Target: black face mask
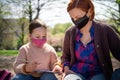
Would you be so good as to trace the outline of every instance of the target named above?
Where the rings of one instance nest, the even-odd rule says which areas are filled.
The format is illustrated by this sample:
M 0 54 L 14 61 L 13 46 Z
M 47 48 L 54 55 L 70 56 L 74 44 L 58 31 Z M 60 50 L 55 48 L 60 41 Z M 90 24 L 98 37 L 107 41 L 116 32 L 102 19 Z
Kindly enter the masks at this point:
M 88 22 L 89 21 L 89 17 L 87 17 L 86 15 L 84 16 L 83 17 L 76 20 L 74 21 L 72 18 L 73 23 L 75 24 L 78 29 L 80 29 L 84 27 Z

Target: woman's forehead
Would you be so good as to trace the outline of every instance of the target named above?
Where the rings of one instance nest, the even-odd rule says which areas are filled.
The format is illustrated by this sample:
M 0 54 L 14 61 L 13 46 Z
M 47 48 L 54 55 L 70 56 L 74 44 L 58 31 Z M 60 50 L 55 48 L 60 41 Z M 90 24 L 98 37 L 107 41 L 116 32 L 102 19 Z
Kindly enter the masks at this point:
M 83 14 L 87 13 L 82 10 L 78 8 L 75 8 L 71 10 L 70 9 L 69 13 L 71 17 L 75 17 L 79 15 L 85 15 Z

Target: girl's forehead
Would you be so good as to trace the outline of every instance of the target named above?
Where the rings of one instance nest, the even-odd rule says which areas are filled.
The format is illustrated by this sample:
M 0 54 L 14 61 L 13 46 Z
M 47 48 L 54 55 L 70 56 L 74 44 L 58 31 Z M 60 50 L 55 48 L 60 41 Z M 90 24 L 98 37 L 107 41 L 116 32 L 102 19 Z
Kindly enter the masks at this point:
M 35 28 L 32 33 L 46 33 L 47 31 L 48 30 L 43 27 L 37 27 L 39 28 Z

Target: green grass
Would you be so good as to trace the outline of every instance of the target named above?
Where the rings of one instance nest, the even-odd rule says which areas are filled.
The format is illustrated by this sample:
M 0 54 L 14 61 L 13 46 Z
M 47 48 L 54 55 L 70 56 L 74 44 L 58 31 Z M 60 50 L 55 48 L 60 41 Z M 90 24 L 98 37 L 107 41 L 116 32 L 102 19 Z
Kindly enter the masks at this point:
M 0 56 L 14 56 L 18 54 L 18 50 L 0 50 Z M 62 53 L 60 51 L 58 52 L 57 53 L 58 57 L 61 57 Z M 111 53 L 110 55 L 112 57 L 113 57 Z
M 63 54 L 61 52 L 57 52 L 58 57 L 59 57 Z
M 18 50 L 0 50 L 0 55 L 3 56 L 13 56 L 18 54 Z
M 0 56 L 13 56 L 18 54 L 18 50 L 0 50 Z M 60 58 L 61 55 L 61 52 L 57 52 L 57 54 Z

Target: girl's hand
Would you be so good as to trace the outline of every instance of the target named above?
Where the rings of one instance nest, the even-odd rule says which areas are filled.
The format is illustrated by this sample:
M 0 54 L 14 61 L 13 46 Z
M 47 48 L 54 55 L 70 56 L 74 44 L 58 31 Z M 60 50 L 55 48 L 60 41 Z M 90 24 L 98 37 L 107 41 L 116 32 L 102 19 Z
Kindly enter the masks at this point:
M 56 65 L 53 69 L 52 71 L 56 73 L 61 74 L 62 72 L 62 68 L 58 65 Z
M 37 66 L 37 62 L 29 62 L 29 63 L 25 65 L 25 71 L 28 73 L 34 72 Z

